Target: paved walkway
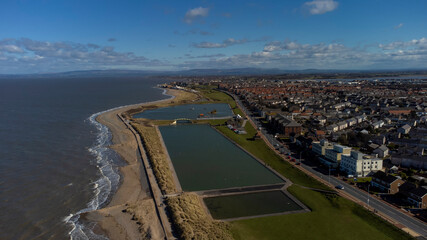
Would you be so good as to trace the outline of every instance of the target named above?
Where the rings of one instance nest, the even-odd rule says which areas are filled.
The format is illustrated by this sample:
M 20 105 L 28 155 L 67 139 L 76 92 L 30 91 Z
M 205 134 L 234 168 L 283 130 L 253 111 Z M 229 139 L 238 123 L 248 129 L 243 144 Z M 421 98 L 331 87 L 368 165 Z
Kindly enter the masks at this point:
M 203 197 L 213 197 L 220 196 L 237 194 L 244 193 L 250 193 L 268 191 L 285 189 L 285 183 L 281 183 L 279 184 L 273 184 L 265 185 L 253 186 L 239 187 L 223 189 L 212 190 L 200 191 L 196 191 L 195 193 Z
M 166 240 L 172 239 L 176 239 L 172 233 L 172 225 L 169 221 L 166 211 L 166 205 L 164 202 L 164 197 L 157 182 L 152 168 L 149 161 L 148 162 L 148 157 L 142 143 L 141 139 L 139 135 L 129 123 L 120 115 L 117 115 L 134 135 L 138 144 L 138 150 L 141 155 L 144 167 L 147 175 L 151 193 L 156 207 L 156 212 L 160 220 L 163 229 L 164 235 Z

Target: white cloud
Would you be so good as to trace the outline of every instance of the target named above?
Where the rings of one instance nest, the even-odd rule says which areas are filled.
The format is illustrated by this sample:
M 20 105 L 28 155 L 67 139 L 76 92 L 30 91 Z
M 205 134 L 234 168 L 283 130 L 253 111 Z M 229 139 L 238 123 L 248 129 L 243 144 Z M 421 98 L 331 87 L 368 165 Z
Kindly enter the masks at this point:
M 95 44 L 85 44 L 69 42 L 58 42 L 38 41 L 26 38 L 21 39 L 6 39 L 0 40 L 0 72 L 4 72 L 6 68 L 9 69 L 15 69 L 21 71 L 29 70 L 30 66 L 35 66 L 33 71 L 64 71 L 80 69 L 101 69 L 106 67 L 127 66 L 152 67 L 168 65 L 163 62 L 153 59 L 148 59 L 143 56 L 138 56 L 131 52 L 119 52 L 110 46 L 99 46 Z
M 185 15 L 184 20 L 187 24 L 190 24 L 196 21 L 208 16 L 209 12 L 209 8 L 198 7 L 198 8 L 191 9 L 187 11 Z
M 353 47 L 338 43 L 321 43 L 309 44 L 296 41 L 271 41 L 255 51 L 232 55 L 229 51 L 226 55 L 218 53 L 218 49 L 207 54 L 204 50 L 196 49 L 191 50 L 196 54 L 176 59 L 185 59 L 172 64 L 166 60 L 161 61 L 136 55 L 131 52 L 119 52 L 114 47 L 68 42 L 48 42 L 29 39 L 0 39 L 0 73 L 37 72 L 56 72 L 74 70 L 117 68 L 147 69 L 151 68 L 223 68 L 246 67 L 258 67 L 288 69 L 305 69 L 309 68 L 326 69 L 380 69 L 425 68 L 427 64 L 427 38 L 424 37 L 407 41 L 399 41 L 367 46 Z M 207 42 L 194 44 L 201 48 L 221 48 L 243 43 L 257 41 L 255 40 L 229 38 L 220 42 Z
M 23 53 L 24 51 L 19 47 L 15 45 L 11 45 L 12 44 L 8 45 L 0 45 L 0 51 L 4 51 L 10 53 Z
M 399 24 L 394 27 L 394 29 L 398 29 L 402 27 L 403 27 L 404 24 L 402 23 Z
M 230 39 L 223 40 L 222 43 L 218 43 L 206 42 L 194 43 L 190 45 L 194 47 L 197 48 L 225 48 L 234 45 L 239 44 L 243 44 L 248 42 L 248 40 L 246 39 L 240 39 L 228 38 Z
M 339 5 L 338 2 L 331 0 L 312 0 L 314 1 L 304 3 L 304 6 L 309 9 L 308 10 L 310 14 L 315 15 L 322 14 L 335 10 L 338 6 Z
M 288 69 L 305 69 L 309 68 L 326 69 L 379 69 L 402 68 L 425 68 L 427 65 L 427 38 L 422 38 L 404 42 L 396 42 L 378 45 L 374 52 L 372 49 L 361 47 L 350 47 L 337 43 L 332 43 L 302 44 L 295 41 L 286 41 L 282 42 L 276 41 L 268 43 L 264 46 L 263 50 L 246 54 L 238 54 L 227 57 L 225 56 L 211 59 L 204 61 L 187 61 L 180 65 L 181 67 L 198 68 L 223 68 L 246 67 L 258 67 Z
M 279 51 L 284 50 L 294 50 L 303 47 L 308 45 L 302 45 L 298 44 L 300 43 L 287 41 L 283 42 L 275 41 L 265 45 L 264 50 L 264 51 L 269 52 Z
M 388 44 L 379 44 L 379 48 L 383 49 L 384 50 L 390 50 L 401 49 L 414 48 L 427 49 L 427 38 L 421 38 L 419 39 L 415 39 L 408 41 L 404 42 L 402 41 L 398 41 L 392 42 Z
M 219 53 L 217 54 L 212 54 L 208 55 L 204 54 L 206 55 L 193 56 L 190 54 L 185 54 L 185 57 L 189 59 L 204 58 L 217 58 L 224 57 L 227 55 Z

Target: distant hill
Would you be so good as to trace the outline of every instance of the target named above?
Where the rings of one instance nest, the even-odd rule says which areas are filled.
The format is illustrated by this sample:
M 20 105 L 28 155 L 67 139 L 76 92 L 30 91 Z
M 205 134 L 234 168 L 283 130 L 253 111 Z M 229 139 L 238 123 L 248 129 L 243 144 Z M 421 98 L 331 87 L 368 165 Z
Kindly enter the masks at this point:
M 57 73 L 18 74 L 0 74 L 0 79 L 29 78 L 82 78 L 105 77 L 132 77 L 155 76 L 160 76 L 164 77 L 171 76 L 196 76 L 245 75 L 288 75 L 305 77 L 311 74 L 318 76 L 319 75 L 331 76 L 338 75 L 342 76 L 347 74 L 353 76 L 373 75 L 373 77 L 381 75 L 387 76 L 410 75 L 427 75 L 427 69 L 411 69 L 389 70 L 351 70 L 315 69 L 293 70 L 284 70 L 272 68 L 271 69 L 255 68 L 234 68 L 232 69 L 196 69 L 177 71 L 162 71 L 140 70 L 91 70 L 73 71 Z

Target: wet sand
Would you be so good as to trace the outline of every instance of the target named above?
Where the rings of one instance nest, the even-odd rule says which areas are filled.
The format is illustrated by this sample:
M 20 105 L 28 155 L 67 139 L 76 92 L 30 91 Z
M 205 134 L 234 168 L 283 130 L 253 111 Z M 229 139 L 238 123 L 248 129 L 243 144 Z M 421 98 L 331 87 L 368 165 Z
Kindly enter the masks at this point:
M 121 179 L 121 183 L 118 189 L 107 206 L 101 209 L 87 213 L 83 216 L 86 220 L 98 223 L 93 232 L 108 236 L 111 240 L 118 239 L 164 239 L 164 234 L 158 216 L 155 211 L 155 206 L 149 188 L 147 180 L 138 149 L 137 143 L 133 134 L 120 119 L 117 115 L 129 110 L 156 103 L 162 105 L 171 103 L 174 99 L 169 99 L 127 106 L 104 113 L 97 117 L 97 121 L 108 127 L 112 134 L 112 144 L 110 147 L 116 151 L 127 164 L 120 168 Z M 173 90 L 168 90 L 166 94 L 178 97 L 181 91 Z

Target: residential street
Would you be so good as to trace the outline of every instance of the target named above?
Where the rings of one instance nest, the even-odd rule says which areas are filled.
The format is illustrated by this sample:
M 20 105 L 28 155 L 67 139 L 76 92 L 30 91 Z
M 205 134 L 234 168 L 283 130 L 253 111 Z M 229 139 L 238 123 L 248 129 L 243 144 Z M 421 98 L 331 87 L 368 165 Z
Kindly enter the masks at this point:
M 399 223 L 408 228 L 416 232 L 422 236 L 427 238 L 427 224 L 421 221 L 402 212 L 398 209 L 382 201 L 378 200 L 372 196 L 368 196 L 367 193 L 352 186 L 332 176 L 329 178 L 327 174 L 326 175 L 318 171 L 307 165 L 302 162 L 300 166 L 313 174 L 318 177 L 326 181 L 330 181 L 331 185 L 335 186 L 339 185 L 344 186 L 344 190 L 337 190 L 339 191 L 343 191 L 350 196 L 355 199 L 364 206 L 368 206 L 373 209 L 377 211 L 382 215 L 384 215 L 395 223 Z M 243 105 L 239 99 L 235 95 L 231 94 L 236 101 L 239 106 L 252 121 L 254 123 L 258 126 L 260 126 L 258 120 L 253 117 Z M 280 143 L 270 134 L 266 130 L 261 130 L 261 132 L 270 143 L 273 147 Z

